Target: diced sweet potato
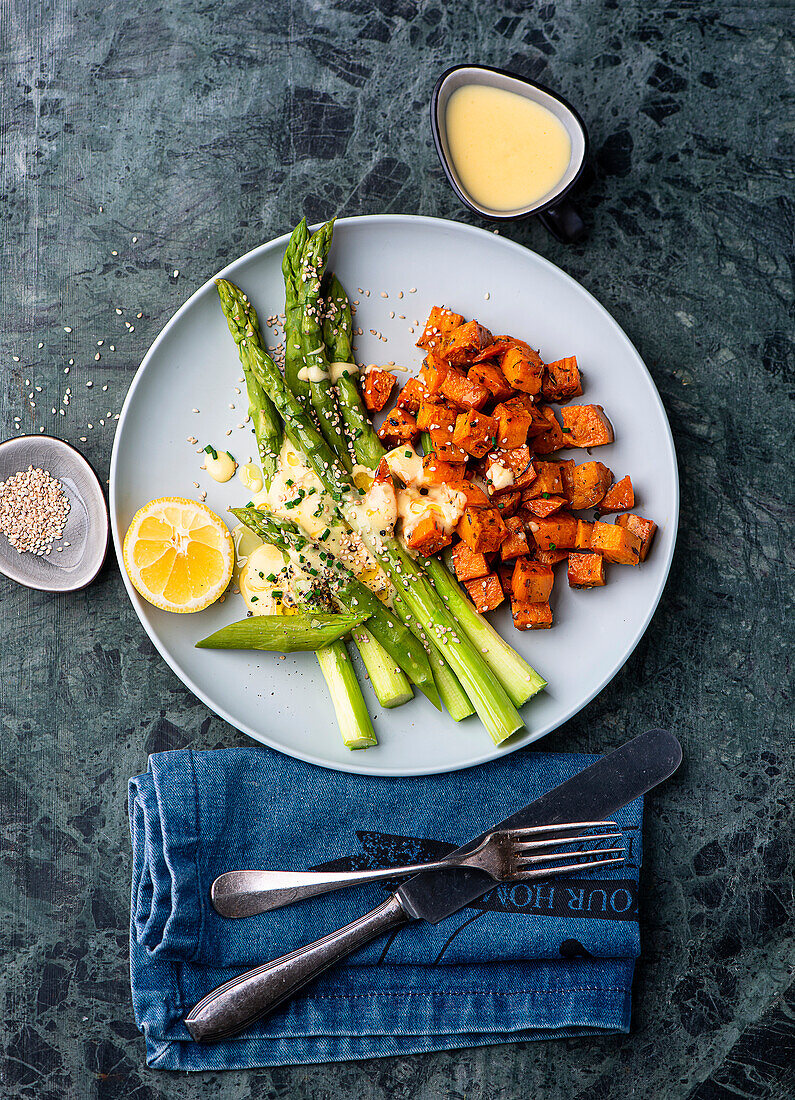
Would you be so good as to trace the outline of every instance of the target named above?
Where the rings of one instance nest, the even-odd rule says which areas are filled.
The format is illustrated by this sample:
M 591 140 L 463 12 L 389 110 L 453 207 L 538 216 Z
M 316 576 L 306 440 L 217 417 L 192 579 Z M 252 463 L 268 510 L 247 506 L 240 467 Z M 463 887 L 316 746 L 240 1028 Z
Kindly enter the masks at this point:
M 567 505 L 568 501 L 566 497 L 551 495 L 548 493 L 543 493 L 541 497 L 527 502 L 527 510 L 537 517 L 545 518 L 551 515 Z
M 604 559 L 602 555 L 597 553 L 570 553 L 568 560 L 568 583 L 571 588 L 589 588 L 606 585 L 605 576 Z
M 365 375 L 362 390 L 365 406 L 371 411 L 381 411 L 388 402 L 394 387 L 397 383 L 396 377 L 388 371 L 376 368 L 367 371 Z
M 620 525 L 603 523 L 598 521 L 593 524 L 591 535 L 591 549 L 604 555 L 607 560 L 618 564 L 637 565 L 640 559 L 640 538 L 627 528 Z
M 419 373 L 419 378 L 426 392 L 426 397 L 433 397 L 440 393 L 442 385 L 449 369 L 449 365 L 445 359 L 435 351 L 429 351 Z
M 598 503 L 598 509 L 601 514 L 624 511 L 633 507 L 635 502 L 634 497 L 634 492 L 630 477 L 627 475 L 610 487 Z
M 493 338 L 493 343 L 483 348 L 479 354 L 475 357 L 475 362 L 479 362 L 486 359 L 501 358 L 509 348 L 520 347 L 529 352 L 531 350 L 525 342 L 509 336 L 498 336 Z
M 434 306 L 431 310 L 422 335 L 416 346 L 427 349 L 440 346 L 446 336 L 454 329 L 461 325 L 464 319 L 462 315 L 455 313 L 444 307 Z
M 542 497 L 546 494 L 564 496 L 564 488 L 560 463 L 540 461 L 535 460 L 533 464 L 536 474 L 535 478 L 525 493 L 526 500 Z
M 575 548 L 579 550 L 584 549 L 590 549 L 591 541 L 591 535 L 594 523 L 581 520 L 578 520 L 577 526 L 577 530 L 575 538 Z
M 564 447 L 572 445 L 564 434 L 558 422 L 552 409 L 547 406 L 538 406 L 538 412 L 548 425 L 545 431 L 536 435 L 533 440 L 533 448 L 536 454 L 549 454 Z
M 528 554 L 529 550 L 527 537 L 522 520 L 518 517 L 514 516 L 504 519 L 508 533 L 507 537 L 500 547 L 500 555 L 503 561 L 508 561 Z
M 499 402 L 511 397 L 513 390 L 496 364 L 489 362 L 479 362 L 468 368 L 467 377 L 490 391 L 491 399 Z
M 491 500 L 493 506 L 497 507 L 504 520 L 515 515 L 519 508 L 521 503 L 521 492 L 512 490 L 504 490 L 492 496 Z
M 542 564 L 553 566 L 568 558 L 569 553 L 569 549 L 543 550 L 536 547 L 533 556 L 534 560 Z
M 458 415 L 452 435 L 452 442 L 461 447 L 476 458 L 481 458 L 493 447 L 496 437 L 498 425 L 495 419 L 480 412 L 471 410 Z
M 560 402 L 582 394 L 581 380 L 576 357 L 569 357 L 546 365 L 542 385 L 542 394 L 546 400 Z
M 417 417 L 417 426 L 420 431 L 432 431 L 436 429 L 451 429 L 448 434 L 452 434 L 452 429 L 455 424 L 457 412 L 445 403 L 429 401 L 427 399 L 422 401 Z
M 411 530 L 406 539 L 407 546 L 416 552 L 425 556 L 431 556 L 450 544 L 453 538 L 441 527 L 433 516 L 424 516 Z
M 419 378 L 413 377 L 408 380 L 398 395 L 396 403 L 398 407 L 416 415 L 419 410 L 422 401 L 426 395 L 425 387 Z
M 472 551 L 487 553 L 497 551 L 508 533 L 504 523 L 497 509 L 492 508 L 472 509 L 467 507 L 458 525 L 458 534 Z
M 516 347 L 508 349 L 501 360 L 501 369 L 507 380 L 514 388 L 531 395 L 536 395 L 541 391 L 543 372 L 543 365 L 539 362 L 535 363 L 524 349 Z
M 537 603 L 531 604 L 512 601 L 511 606 L 514 625 L 518 630 L 544 629 L 552 627 L 553 623 L 552 612 L 549 603 Z
M 500 446 L 508 449 L 518 447 L 526 443 L 528 432 L 531 422 L 531 415 L 523 408 L 500 403 L 493 410 L 492 415 L 498 422 L 497 440 Z
M 618 516 L 614 523 L 632 532 L 641 542 L 639 556 L 641 562 L 645 561 L 657 529 L 657 524 L 634 513 L 628 513 Z
M 467 463 L 469 456 L 465 450 L 452 442 L 452 436 L 447 428 L 432 429 L 430 433 L 432 452 L 439 460 L 448 463 L 463 466 Z
M 512 588 L 512 576 L 515 565 L 515 560 L 505 561 L 497 559 L 494 567 L 501 581 L 505 593 L 510 595 Z
M 491 502 L 487 494 L 480 486 L 465 478 L 464 480 L 456 483 L 455 487 L 457 492 L 463 493 L 466 497 L 466 507 L 473 508 L 489 507 Z
M 501 449 L 495 453 L 496 460 L 502 465 L 511 469 L 513 476 L 512 489 L 524 490 L 536 481 L 536 468 L 531 456 L 529 448 L 525 445 L 507 449 Z
M 593 507 L 602 499 L 612 479 L 612 473 L 602 462 L 588 462 L 568 467 L 566 474 L 567 488 L 570 496 L 571 508 L 578 510 Z
M 504 600 L 504 594 L 499 577 L 495 574 L 491 574 L 481 578 L 465 581 L 464 585 L 477 610 L 481 613 L 485 613 L 494 609 Z
M 416 419 L 409 413 L 402 409 L 396 408 L 386 418 L 378 431 L 378 435 L 382 442 L 389 447 L 394 447 L 401 443 L 413 441 L 419 434 Z
M 424 479 L 428 484 L 437 485 L 445 484 L 456 488 L 462 477 L 461 467 L 443 461 L 434 453 L 423 457 L 422 462 Z
M 608 444 L 614 441 L 613 429 L 602 407 L 598 405 L 579 405 L 560 408 L 560 416 L 563 423 L 562 432 L 570 437 L 564 445 L 585 448 Z
M 442 385 L 441 391 L 445 398 L 453 404 L 461 408 L 481 409 L 491 398 L 491 391 L 457 369 L 451 368 L 448 372 Z
M 489 566 L 484 553 L 472 551 L 464 541 L 458 541 L 451 550 L 454 571 L 458 580 L 462 582 L 486 576 L 489 572 Z
M 444 354 L 450 364 L 455 366 L 469 362 L 485 347 L 492 342 L 491 332 L 474 320 L 458 326 L 448 333 L 444 342 Z
M 512 598 L 520 603 L 545 603 L 549 601 L 554 581 L 554 574 L 551 567 L 531 560 L 527 558 L 523 558 L 517 561 L 512 577 Z
M 553 413 L 551 419 L 546 405 L 537 405 L 529 398 L 523 403 L 526 411 L 530 418 L 530 424 L 528 430 L 528 438 L 534 439 L 547 433 L 551 428 L 551 421 L 554 420 L 554 425 L 557 426 L 557 422 L 554 418 Z M 515 398 L 505 404 L 513 404 L 513 402 L 521 400 L 521 398 Z
M 540 518 L 529 521 L 528 526 L 529 531 L 538 547 L 543 550 L 573 549 L 576 541 L 577 527 L 577 519 L 568 513 L 561 511 L 548 518 Z

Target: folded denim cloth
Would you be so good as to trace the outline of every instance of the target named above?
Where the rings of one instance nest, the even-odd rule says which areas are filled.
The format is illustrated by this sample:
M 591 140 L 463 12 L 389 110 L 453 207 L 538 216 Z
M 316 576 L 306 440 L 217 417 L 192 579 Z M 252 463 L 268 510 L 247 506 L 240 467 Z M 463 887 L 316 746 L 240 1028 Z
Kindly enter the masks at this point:
M 381 884 L 339 892 L 269 913 L 234 921 L 215 914 L 208 894 L 216 875 L 239 868 L 305 869 L 383 867 L 435 858 L 485 830 L 587 766 L 596 757 L 521 751 L 476 769 L 417 778 L 385 779 L 327 771 L 258 747 L 197 752 L 182 750 L 151 755 L 147 773 L 130 780 L 129 803 L 133 856 L 130 956 L 135 1018 L 146 1039 L 147 1063 L 153 1067 L 200 1071 L 358 1059 L 531 1039 L 628 1031 L 633 963 L 639 952 L 638 879 L 641 856 L 642 799 L 613 815 L 624 831 L 629 855 L 626 866 L 531 884 L 503 884 L 435 927 L 419 921 L 359 952 L 246 1033 L 218 1044 L 195 1044 L 182 1020 L 204 994 L 234 975 L 317 939 L 381 903 L 391 887 Z

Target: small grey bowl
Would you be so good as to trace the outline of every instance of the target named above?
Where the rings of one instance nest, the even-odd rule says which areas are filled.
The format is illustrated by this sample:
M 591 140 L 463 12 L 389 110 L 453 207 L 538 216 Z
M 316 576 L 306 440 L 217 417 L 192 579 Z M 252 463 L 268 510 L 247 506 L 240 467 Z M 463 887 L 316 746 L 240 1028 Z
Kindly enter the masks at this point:
M 109 521 L 106 501 L 97 475 L 87 460 L 73 447 L 61 440 L 43 435 L 29 435 L 12 438 L 0 443 L 0 482 L 31 466 L 44 469 L 61 482 L 70 502 L 70 509 L 62 540 L 53 544 L 52 552 L 45 556 L 18 552 L 0 531 L 0 572 L 12 580 L 31 588 L 49 592 L 72 592 L 82 589 L 92 582 L 100 571 L 107 552 L 109 533 Z M 61 552 L 56 551 L 57 546 L 63 547 Z

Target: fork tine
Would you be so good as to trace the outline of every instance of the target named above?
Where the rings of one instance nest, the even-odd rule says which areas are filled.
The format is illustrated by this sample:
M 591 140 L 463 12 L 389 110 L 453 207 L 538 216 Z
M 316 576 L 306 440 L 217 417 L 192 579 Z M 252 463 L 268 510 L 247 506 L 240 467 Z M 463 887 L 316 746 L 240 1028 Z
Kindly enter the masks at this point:
M 616 848 L 596 849 L 585 851 L 581 849 L 569 849 L 558 852 L 544 853 L 537 855 L 529 855 L 516 860 L 517 869 L 534 865 L 550 863 L 565 858 L 577 858 L 586 863 L 590 856 L 614 855 L 623 854 L 627 851 L 624 847 L 614 847 Z
M 587 821 L 583 822 L 573 822 L 545 825 L 522 827 L 513 829 L 499 830 L 512 839 L 520 839 L 536 835 L 540 836 L 551 832 L 558 833 L 567 832 L 573 829 L 620 828 L 615 821 Z
M 518 842 L 514 842 L 512 846 L 514 853 L 520 853 L 529 852 L 570 843 L 619 838 L 623 835 L 620 831 L 611 833 L 602 833 L 594 835 L 569 836 L 542 840 Z
M 622 865 L 625 860 L 621 857 L 588 862 L 577 862 L 570 864 L 552 866 L 522 871 L 518 871 L 510 876 L 506 881 L 521 881 L 538 878 L 547 878 L 551 876 L 582 870 L 591 870 L 598 867 L 604 867 Z

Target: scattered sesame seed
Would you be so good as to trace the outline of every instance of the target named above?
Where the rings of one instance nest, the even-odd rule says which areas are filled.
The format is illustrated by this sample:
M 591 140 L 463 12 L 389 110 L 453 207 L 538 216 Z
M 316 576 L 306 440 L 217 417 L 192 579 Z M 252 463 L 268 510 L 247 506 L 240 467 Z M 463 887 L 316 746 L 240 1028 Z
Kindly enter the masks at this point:
M 97 361 L 101 360 L 101 356 L 99 352 L 97 352 L 94 356 L 94 360 Z
M 120 308 L 116 308 L 115 311 L 116 314 L 120 316 L 122 315 L 122 311 Z
M 173 272 L 173 277 L 176 278 L 179 276 L 179 269 L 174 269 Z
M 132 243 L 136 243 L 138 242 L 138 238 L 137 236 L 133 236 L 132 239 Z
M 82 436 L 80 437 L 79 437 L 81 442 L 86 442 L 88 437 Z
M 37 344 L 38 349 L 42 349 L 44 345 L 43 344 L 42 342 L 41 342 Z
M 143 316 L 142 312 L 138 312 L 136 315 L 137 319 L 141 319 Z
M 116 256 L 118 256 L 118 251 L 116 250 L 112 250 L 111 253 L 111 255 Z
M 17 363 L 20 362 L 20 357 L 18 356 L 12 356 L 12 360 Z
M 114 345 L 109 345 L 109 350 L 116 352 L 115 351 L 116 349 Z
M 64 368 L 63 373 L 65 374 L 69 374 L 70 370 L 70 369 L 68 366 Z
M 105 340 L 101 339 L 97 341 L 97 345 L 98 347 L 103 345 Z
M 87 381 L 86 384 L 86 388 L 91 388 L 93 385 L 93 381 Z
M 417 288 L 416 287 L 412 287 L 409 291 L 410 294 L 413 294 L 417 292 Z
M 106 384 L 102 386 L 102 390 L 103 392 L 107 391 L 108 387 L 108 385 Z
M 192 411 L 194 413 L 199 413 L 199 409 L 197 408 L 193 408 Z
M 63 331 L 66 333 L 70 333 L 72 332 L 72 328 L 68 326 L 64 326 Z

